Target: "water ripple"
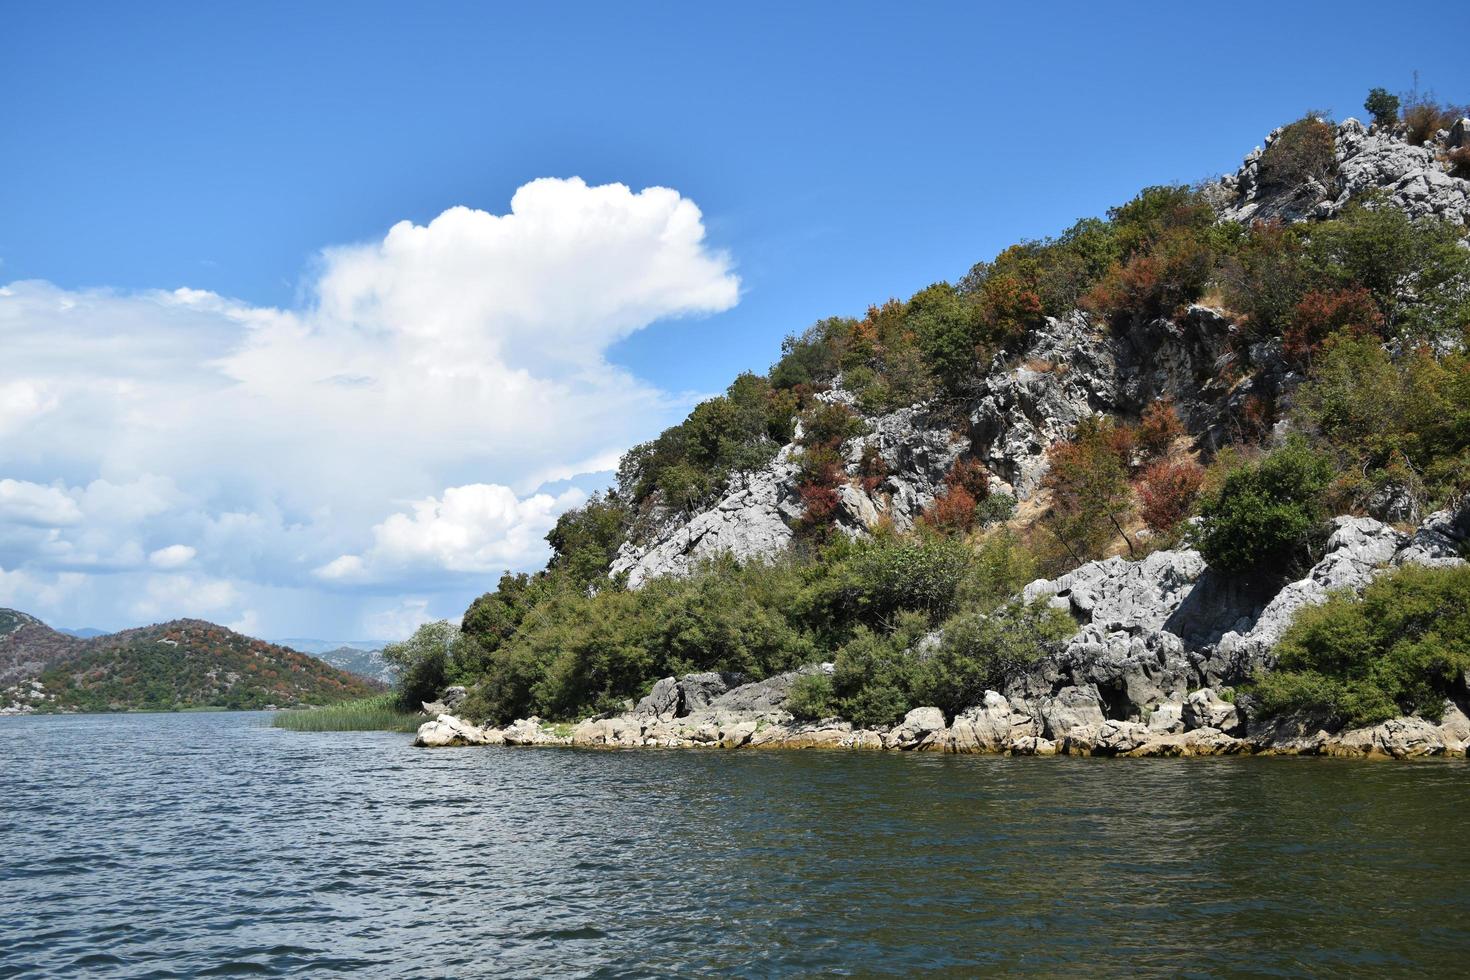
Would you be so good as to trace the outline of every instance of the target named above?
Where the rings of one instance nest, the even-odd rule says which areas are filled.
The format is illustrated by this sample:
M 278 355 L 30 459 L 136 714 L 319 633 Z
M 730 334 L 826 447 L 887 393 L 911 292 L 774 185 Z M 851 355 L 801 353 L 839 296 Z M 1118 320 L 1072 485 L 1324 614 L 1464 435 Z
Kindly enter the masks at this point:
M 1470 767 L 1307 760 L 1051 760 L 825 753 L 607 752 L 513 750 L 415 751 L 401 734 L 297 734 L 265 728 L 261 715 L 209 714 L 0 719 L 0 883 L 0 976 L 583 976 L 974 973 L 1149 976 L 1462 974 L 1470 952 L 1470 861 L 1462 837 L 1470 802 Z

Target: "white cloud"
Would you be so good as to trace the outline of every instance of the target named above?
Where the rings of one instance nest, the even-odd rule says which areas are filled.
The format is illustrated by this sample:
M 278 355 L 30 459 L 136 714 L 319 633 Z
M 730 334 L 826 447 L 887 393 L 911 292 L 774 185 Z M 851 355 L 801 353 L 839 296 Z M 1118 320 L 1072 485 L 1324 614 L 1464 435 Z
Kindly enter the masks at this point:
M 508 487 L 490 484 L 472 484 L 447 488 L 441 497 L 429 497 L 413 503 L 411 512 L 395 513 L 373 528 L 373 545 L 365 555 L 342 555 L 317 570 L 319 578 L 336 581 L 366 581 L 420 568 L 460 572 L 490 573 L 526 566 L 544 553 L 544 539 L 559 514 L 587 500 L 584 492 L 573 488 L 556 497 L 542 493 L 520 500 Z
M 505 215 L 454 207 L 423 226 L 402 221 L 377 242 L 327 249 L 300 309 L 259 308 L 194 288 L 135 293 L 66 290 L 37 280 L 0 287 L 0 429 L 6 449 L 0 507 L 0 559 L 8 568 L 109 571 L 137 608 L 170 608 L 146 569 L 182 559 L 175 547 L 195 549 L 187 564 L 197 580 L 229 582 L 241 604 L 252 586 L 340 590 L 357 581 L 377 596 L 434 574 L 486 585 L 474 575 L 540 563 L 549 521 L 578 498 L 534 492 L 542 484 L 612 467 L 619 449 L 655 433 L 682 404 L 606 361 L 608 346 L 658 319 L 715 313 L 736 303 L 740 284 L 727 257 L 706 245 L 700 210 L 673 190 L 545 179 L 522 186 Z M 252 605 L 267 629 L 273 624 L 268 604 Z
M 54 527 L 78 523 L 81 517 L 81 512 L 75 501 L 60 489 L 29 482 L 10 479 L 0 479 L 0 520 L 39 527 Z
M 429 613 L 427 600 L 420 598 L 408 598 L 402 600 L 392 607 L 376 611 L 365 617 L 363 627 L 368 639 L 394 641 L 406 639 L 422 624 L 433 621 L 437 618 Z
M 149 556 L 150 564 L 159 569 L 175 569 L 186 565 L 193 560 L 197 553 L 195 548 L 181 544 L 174 544 L 151 552 Z
M 159 574 L 148 576 L 144 593 L 133 605 L 133 613 L 145 620 L 161 620 L 198 617 L 229 611 L 236 606 L 240 598 L 239 590 L 230 581 L 186 574 Z

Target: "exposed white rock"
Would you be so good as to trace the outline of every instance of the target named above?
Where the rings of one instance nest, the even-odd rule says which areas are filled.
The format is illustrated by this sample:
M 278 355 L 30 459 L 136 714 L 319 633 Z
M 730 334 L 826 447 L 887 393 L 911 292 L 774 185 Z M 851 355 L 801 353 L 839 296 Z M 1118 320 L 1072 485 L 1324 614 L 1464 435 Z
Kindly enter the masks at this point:
M 1264 187 L 1259 181 L 1260 150 L 1248 157 L 1237 173 L 1221 181 L 1220 190 L 1225 202 L 1220 212 L 1223 219 L 1242 222 L 1275 218 L 1289 221 L 1335 217 L 1353 199 L 1375 189 L 1385 193 L 1389 201 L 1413 217 L 1432 216 L 1459 223 L 1470 223 L 1470 182 L 1447 174 L 1438 145 L 1412 146 L 1397 133 L 1381 130 L 1369 131 L 1352 118 L 1337 126 L 1334 139 L 1337 171 L 1326 186 L 1313 183 L 1290 187 Z M 1267 148 L 1282 134 L 1280 128 L 1267 137 Z M 1454 144 L 1453 132 L 1446 134 L 1446 147 Z

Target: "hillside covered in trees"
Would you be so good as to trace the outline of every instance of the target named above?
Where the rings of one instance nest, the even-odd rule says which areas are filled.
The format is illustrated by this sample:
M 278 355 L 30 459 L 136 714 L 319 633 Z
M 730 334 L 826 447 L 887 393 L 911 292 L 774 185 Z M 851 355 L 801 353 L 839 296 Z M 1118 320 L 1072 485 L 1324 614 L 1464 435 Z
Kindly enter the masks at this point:
M 247 637 L 215 624 L 197 620 L 179 620 L 83 640 L 54 631 L 35 618 L 13 610 L 0 610 L 0 708 L 11 712 L 52 711 L 178 710 L 188 708 L 252 709 L 330 704 L 379 692 L 382 686 L 331 666 L 305 654 Z
M 448 682 L 468 687 L 460 715 L 497 724 L 531 716 L 571 720 L 627 708 L 661 678 L 710 671 L 751 681 L 826 662 L 796 681 L 784 707 L 798 718 L 838 717 L 859 726 L 893 726 L 918 706 L 938 706 L 949 719 L 1002 691 L 1023 714 L 1069 698 L 1097 705 L 1097 717 L 1138 724 L 1206 684 L 1225 690 L 1259 720 L 1307 711 L 1331 728 L 1417 712 L 1437 719 L 1447 699 L 1465 701 L 1470 650 L 1451 627 L 1467 615 L 1461 503 L 1470 487 L 1470 121 L 1465 108 L 1373 90 L 1368 124 L 1310 113 L 1278 129 L 1231 175 L 1194 186 L 1157 186 L 1049 237 L 1017 243 L 958 277 L 792 333 L 766 375 L 749 374 L 622 459 L 615 487 L 557 521 L 546 570 L 508 575 L 467 609 L 459 635 L 398 650 L 404 698 L 429 701 Z M 1126 582 L 1147 583 L 1162 612 L 1106 624 L 1095 613 Z M 1417 566 L 1384 576 L 1362 603 L 1351 597 L 1386 566 Z M 1394 603 L 1423 607 L 1423 617 L 1392 618 Z

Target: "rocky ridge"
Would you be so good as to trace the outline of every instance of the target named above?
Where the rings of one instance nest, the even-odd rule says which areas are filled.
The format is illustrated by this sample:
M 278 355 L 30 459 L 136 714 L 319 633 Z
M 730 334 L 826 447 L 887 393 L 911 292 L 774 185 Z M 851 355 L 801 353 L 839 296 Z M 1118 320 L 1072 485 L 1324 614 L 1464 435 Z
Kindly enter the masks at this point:
M 982 461 L 995 479 L 994 488 L 1024 501 L 1036 494 L 1046 470 L 1046 447 L 1070 436 L 1079 420 L 1098 412 L 1134 416 L 1156 398 L 1173 399 L 1191 435 L 1207 447 L 1230 441 L 1229 430 L 1252 399 L 1277 404 L 1302 380 L 1283 359 L 1278 342 L 1257 343 L 1238 353 L 1229 342 L 1237 327 L 1225 311 L 1197 304 L 1177 319 L 1161 318 L 1114 329 L 1081 312 L 1048 321 L 1020 349 L 996 353 L 960 424 L 923 404 L 863 419 L 868 433 L 844 443 L 847 480 L 839 489 L 838 526 L 849 534 L 863 534 L 883 518 L 905 531 L 942 490 L 951 465 L 965 455 Z M 1410 214 L 1470 224 L 1470 182 L 1448 175 L 1440 155 L 1470 141 L 1470 120 L 1463 120 L 1425 146 L 1411 146 L 1400 132 L 1366 128 L 1353 118 L 1335 128 L 1336 172 L 1326 184 L 1312 179 L 1288 188 L 1262 185 L 1258 170 L 1264 147 L 1251 152 L 1238 171 L 1210 187 L 1221 221 L 1316 220 L 1337 216 L 1349 201 L 1375 189 Z M 761 470 L 737 475 L 721 499 L 693 517 L 669 519 L 642 540 L 625 542 L 610 569 L 635 589 L 654 577 L 687 574 L 698 562 L 725 551 L 741 559 L 772 556 L 788 548 L 801 515 L 794 441 Z M 876 488 L 867 491 L 858 477 L 863 451 L 875 446 L 889 473 Z M 839 382 L 823 398 L 853 403 Z M 1385 500 L 1379 516 L 1398 520 L 1410 515 L 1393 513 L 1394 501 Z M 1282 135 L 1280 128 L 1267 137 L 1266 148 Z
M 1413 217 L 1436 217 L 1459 223 L 1470 223 L 1470 181 L 1449 176 L 1442 158 L 1444 152 L 1470 144 L 1470 119 L 1463 119 L 1421 147 L 1406 142 L 1401 131 L 1367 127 L 1351 117 L 1335 127 L 1334 140 L 1336 172 L 1324 182 L 1312 179 L 1295 186 L 1271 186 L 1261 181 L 1260 162 L 1266 150 L 1283 134 L 1284 126 L 1269 134 L 1264 147 L 1255 148 L 1235 174 L 1226 176 L 1218 183 L 1222 219 L 1243 222 L 1273 219 L 1288 221 L 1333 218 L 1353 199 L 1369 191 L 1382 191 L 1390 202 Z

